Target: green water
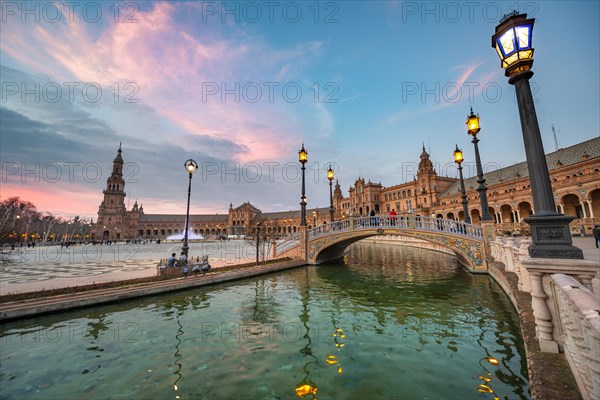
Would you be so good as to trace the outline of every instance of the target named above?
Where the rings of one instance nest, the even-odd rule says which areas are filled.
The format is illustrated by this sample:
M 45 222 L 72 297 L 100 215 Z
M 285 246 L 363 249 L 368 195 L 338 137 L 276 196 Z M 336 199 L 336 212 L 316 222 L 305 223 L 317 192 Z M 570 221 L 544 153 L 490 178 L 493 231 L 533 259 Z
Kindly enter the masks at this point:
M 471 275 L 458 266 L 454 257 L 425 250 L 373 244 L 354 245 L 344 263 L 307 267 L 246 280 L 32 319 L 2 325 L 0 340 L 0 398 L 5 399 L 296 399 L 355 399 L 524 399 L 529 398 L 524 351 L 516 313 L 502 290 L 489 277 Z

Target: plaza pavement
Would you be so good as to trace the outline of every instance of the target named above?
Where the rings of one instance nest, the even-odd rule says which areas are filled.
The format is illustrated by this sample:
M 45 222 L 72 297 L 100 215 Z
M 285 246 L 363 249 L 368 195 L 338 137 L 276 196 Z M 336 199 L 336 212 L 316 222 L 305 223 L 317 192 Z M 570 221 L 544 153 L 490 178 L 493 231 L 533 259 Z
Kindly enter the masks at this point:
M 83 245 L 66 247 L 54 246 L 46 246 L 31 248 L 19 248 L 13 251 L 3 251 L 0 260 L 0 295 L 38 291 L 155 276 L 157 272 L 157 263 L 162 259 L 166 259 L 173 253 L 179 255 L 182 243 L 176 242 L 158 244 L 143 244 Z M 240 240 L 221 242 L 204 242 L 190 243 L 189 255 L 193 258 L 208 255 L 211 266 L 217 269 L 224 266 L 255 261 L 255 248 L 253 243 Z M 592 237 L 573 237 L 574 245 L 582 249 L 585 259 L 600 262 L 600 250 L 596 248 Z
M 0 260 L 0 295 L 38 291 L 155 276 L 157 272 L 157 264 L 162 259 L 166 259 L 173 253 L 179 256 L 181 249 L 181 242 L 163 242 L 159 244 L 154 243 L 144 244 L 132 244 L 118 243 L 110 245 L 78 245 L 66 247 L 56 246 L 37 246 L 33 248 L 22 247 L 14 250 L 3 249 Z M 254 243 L 238 240 L 219 242 L 215 241 L 191 242 L 189 252 L 191 260 L 207 255 L 212 268 L 255 261 L 256 253 Z

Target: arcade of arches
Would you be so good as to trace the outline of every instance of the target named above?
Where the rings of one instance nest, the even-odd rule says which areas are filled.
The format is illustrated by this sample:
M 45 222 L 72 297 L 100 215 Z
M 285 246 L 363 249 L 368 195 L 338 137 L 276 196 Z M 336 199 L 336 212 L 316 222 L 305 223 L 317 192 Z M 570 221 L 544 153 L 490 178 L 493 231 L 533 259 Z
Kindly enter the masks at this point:
M 417 215 L 464 220 L 458 178 L 438 175 L 428 153 L 423 148 L 416 172 L 408 182 L 386 187 L 381 184 L 358 178 L 348 190 L 348 196 L 344 198 L 340 185 L 336 182 L 333 200 L 336 219 L 368 215 L 372 210 L 378 214 L 387 214 L 393 210 L 400 216 Z M 573 234 L 591 234 L 592 226 L 600 223 L 600 137 L 598 137 L 546 155 L 557 211 L 576 218 L 570 225 Z M 183 231 L 185 216 L 165 214 L 146 214 L 142 205 L 134 204 L 130 211 L 125 208 L 125 184 L 122 173 L 123 167 L 122 151 L 119 147 L 98 213 L 98 219 L 92 230 L 92 237 L 96 239 L 114 240 L 137 239 L 160 239 Z M 534 212 L 526 162 L 521 162 L 512 166 L 485 173 L 489 208 L 499 232 L 529 234 L 529 227 L 523 220 Z M 247 202 L 235 208 L 230 203 L 228 213 L 208 215 L 190 215 L 190 228 L 194 233 L 209 237 L 252 234 L 260 221 L 262 232 L 272 237 L 282 237 L 299 232 L 300 210 L 265 213 Z M 476 175 L 465 180 L 471 222 L 477 224 L 481 220 Z M 307 221 L 309 228 L 327 222 L 329 214 L 328 207 L 307 209 Z M 475 175 L 474 165 L 470 171 L 465 164 L 465 176 Z

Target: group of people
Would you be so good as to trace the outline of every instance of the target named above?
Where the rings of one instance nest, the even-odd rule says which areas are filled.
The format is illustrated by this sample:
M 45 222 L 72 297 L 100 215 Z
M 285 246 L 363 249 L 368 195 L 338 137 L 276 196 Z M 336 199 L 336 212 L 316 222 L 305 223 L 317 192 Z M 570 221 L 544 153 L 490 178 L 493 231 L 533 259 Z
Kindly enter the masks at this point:
M 186 255 L 182 253 L 178 260 L 176 257 L 176 253 L 172 253 L 171 257 L 168 258 L 167 263 L 167 268 L 173 268 L 179 266 L 183 266 L 187 265 L 187 257 Z
M 186 278 L 190 271 L 187 256 L 182 252 L 179 258 L 176 257 L 176 253 L 172 253 L 171 257 L 167 258 L 167 268 L 182 267 L 182 272 Z M 208 262 L 208 258 L 206 255 L 201 261 L 199 257 L 196 258 L 196 264 L 193 265 L 191 272 L 195 275 L 201 272 L 205 274 L 211 270 L 211 266 Z

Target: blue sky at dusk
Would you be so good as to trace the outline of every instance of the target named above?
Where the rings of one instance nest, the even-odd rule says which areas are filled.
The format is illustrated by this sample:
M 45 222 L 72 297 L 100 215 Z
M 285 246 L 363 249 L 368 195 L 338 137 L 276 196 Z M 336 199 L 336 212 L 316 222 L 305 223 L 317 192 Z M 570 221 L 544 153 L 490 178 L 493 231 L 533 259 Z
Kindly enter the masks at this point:
M 1 199 L 16 195 L 34 202 L 40 210 L 66 216 L 95 217 L 117 148 L 122 141 L 128 206 L 137 200 L 148 213 L 184 213 L 187 188 L 184 160 L 194 158 L 202 168 L 194 175 L 191 213 L 220 213 L 247 200 L 264 211 L 299 209 L 300 186 L 297 153 L 303 142 L 308 150 L 307 191 L 309 207 L 328 205 L 329 195 L 325 172 L 331 162 L 344 192 L 359 175 L 387 186 L 412 180 L 423 142 L 440 175 L 457 176 L 451 157 L 456 143 L 463 149 L 467 165 L 475 157 L 464 122 L 471 106 L 481 116 L 480 153 L 488 171 L 525 160 L 516 100 L 490 39 L 501 16 L 515 9 L 537 19 L 533 33 L 534 58 L 532 87 L 546 152 L 556 149 L 551 126 L 556 127 L 560 147 L 566 147 L 600 135 L 600 103 L 599 2 L 413 2 L 379 1 L 297 2 L 120 2 L 118 12 L 112 2 L 78 2 L 74 10 L 63 2 L 1 2 L 0 77 L 2 88 L 0 111 L 2 182 Z M 466 176 L 475 175 L 472 163 Z

